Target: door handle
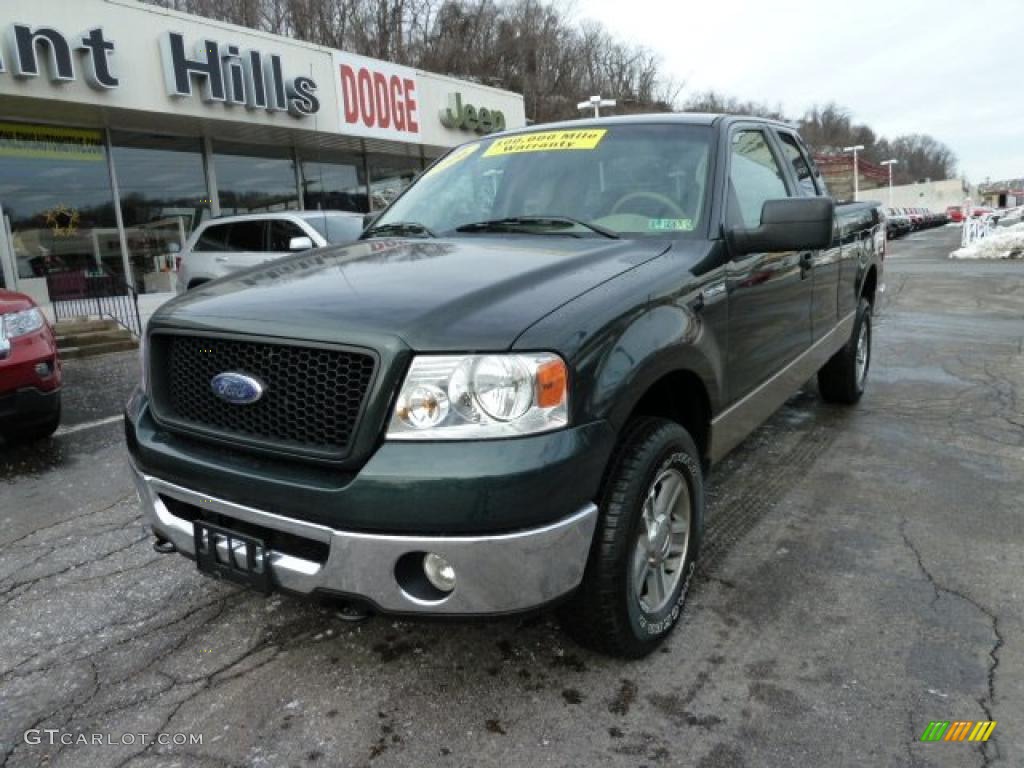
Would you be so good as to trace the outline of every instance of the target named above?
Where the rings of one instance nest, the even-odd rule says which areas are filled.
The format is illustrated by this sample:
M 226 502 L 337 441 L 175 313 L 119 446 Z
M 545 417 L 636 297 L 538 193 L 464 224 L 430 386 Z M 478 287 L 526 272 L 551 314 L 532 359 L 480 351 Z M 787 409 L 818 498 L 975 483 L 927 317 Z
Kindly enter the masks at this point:
M 226 262 L 228 261 L 228 257 L 224 256 L 216 256 L 215 259 L 216 262 Z

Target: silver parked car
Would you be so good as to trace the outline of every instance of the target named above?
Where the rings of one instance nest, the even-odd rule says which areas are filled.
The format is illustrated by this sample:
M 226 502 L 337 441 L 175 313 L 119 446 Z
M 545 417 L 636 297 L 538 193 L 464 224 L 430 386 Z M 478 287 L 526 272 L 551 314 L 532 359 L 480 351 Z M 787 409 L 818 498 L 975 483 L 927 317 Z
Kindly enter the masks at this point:
M 216 278 L 292 253 L 333 244 L 350 242 L 358 238 L 363 228 L 363 214 L 337 211 L 298 211 L 227 216 L 207 220 L 197 228 L 180 254 L 177 289 L 180 293 Z

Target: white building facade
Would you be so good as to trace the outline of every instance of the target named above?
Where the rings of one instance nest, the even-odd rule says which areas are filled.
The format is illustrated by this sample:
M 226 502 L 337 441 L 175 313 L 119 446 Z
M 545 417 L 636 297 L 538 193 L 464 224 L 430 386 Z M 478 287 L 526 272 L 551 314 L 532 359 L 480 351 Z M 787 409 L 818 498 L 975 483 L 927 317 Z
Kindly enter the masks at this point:
M 385 207 L 423 168 L 450 148 L 482 134 L 526 124 L 521 95 L 126 0 L 3 0 L 0 26 L 0 278 L 12 290 L 60 274 L 117 273 L 141 291 L 164 284 L 159 278 L 173 268 L 173 253 L 201 220 L 221 214 L 300 209 L 371 211 Z

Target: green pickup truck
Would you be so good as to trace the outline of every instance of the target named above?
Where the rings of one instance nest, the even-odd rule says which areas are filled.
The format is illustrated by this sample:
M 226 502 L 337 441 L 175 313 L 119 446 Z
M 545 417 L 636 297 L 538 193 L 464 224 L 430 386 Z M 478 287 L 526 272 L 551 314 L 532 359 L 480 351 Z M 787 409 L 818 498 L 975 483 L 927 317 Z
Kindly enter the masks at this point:
M 711 467 L 816 373 L 823 398 L 852 405 L 862 396 L 870 364 L 872 308 L 882 284 L 883 221 L 871 203 L 835 204 L 799 136 L 787 125 L 758 119 L 708 115 L 652 115 L 563 123 L 488 136 L 455 149 L 426 170 L 354 243 L 305 252 L 205 284 L 163 306 L 145 332 L 143 380 L 126 407 L 126 439 L 138 491 L 157 549 L 193 557 L 201 572 L 264 590 L 332 596 L 361 611 L 413 615 L 503 615 L 551 605 L 578 641 L 613 655 L 638 658 L 655 648 L 679 618 L 698 559 L 705 512 L 705 480 Z

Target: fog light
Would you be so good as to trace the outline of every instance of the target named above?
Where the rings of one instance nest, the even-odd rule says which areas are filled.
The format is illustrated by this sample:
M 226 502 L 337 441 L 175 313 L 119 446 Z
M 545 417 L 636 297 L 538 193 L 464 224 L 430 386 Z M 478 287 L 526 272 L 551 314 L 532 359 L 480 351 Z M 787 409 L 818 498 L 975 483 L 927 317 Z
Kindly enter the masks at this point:
M 51 375 L 52 371 L 51 366 L 49 362 L 44 362 L 40 363 L 37 363 L 34 368 L 36 374 L 41 377 L 45 378 Z
M 424 556 L 423 565 L 424 572 L 431 585 L 443 592 L 450 592 L 455 588 L 456 577 L 454 569 L 446 559 L 439 555 L 433 553 L 429 553 Z

